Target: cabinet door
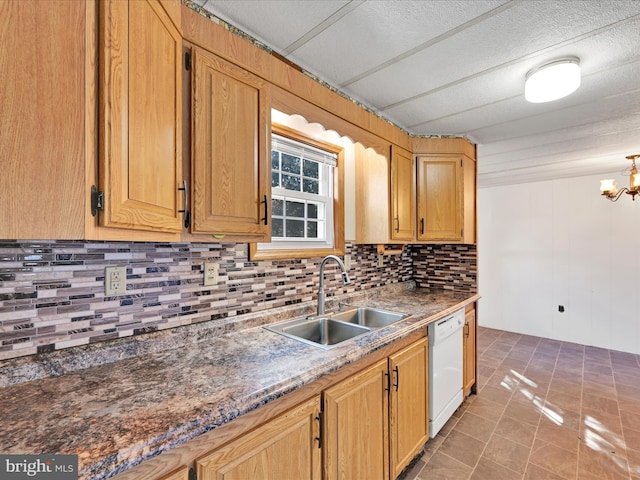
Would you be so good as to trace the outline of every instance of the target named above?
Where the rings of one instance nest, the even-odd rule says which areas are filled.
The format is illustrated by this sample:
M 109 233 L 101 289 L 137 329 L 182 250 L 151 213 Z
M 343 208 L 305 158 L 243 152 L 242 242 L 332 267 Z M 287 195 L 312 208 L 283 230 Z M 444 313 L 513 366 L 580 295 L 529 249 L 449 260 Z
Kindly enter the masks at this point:
M 471 308 L 465 312 L 465 321 L 463 339 L 463 393 L 467 395 L 476 382 L 476 321 L 475 308 Z
M 324 391 L 325 438 L 323 447 L 325 458 L 325 479 L 357 479 L 380 480 L 389 478 L 388 457 L 388 391 L 387 360 L 385 359 Z
M 303 404 L 247 434 L 227 444 L 196 462 L 199 480 L 237 480 L 258 479 L 267 480 L 297 479 L 321 480 L 321 450 L 318 443 L 319 431 L 319 417 L 320 397 L 316 396 Z
M 104 213 L 100 218 L 101 225 L 114 227 L 179 233 L 181 229 L 181 215 L 178 211 L 182 201 L 178 189 L 182 180 L 182 155 L 181 146 L 182 118 L 181 63 L 182 41 L 180 33 L 158 0 L 145 0 L 130 2 L 107 0 L 100 2 L 100 102 L 99 106 L 100 134 L 100 183 L 105 195 Z
M 396 146 L 391 146 L 391 198 L 392 202 L 391 209 L 391 240 L 410 241 L 415 240 L 415 171 L 413 158 L 411 153 Z
M 194 49 L 194 62 L 192 104 L 193 128 L 192 178 L 193 188 L 193 233 L 206 233 L 218 235 L 245 235 L 253 237 L 253 241 L 268 241 L 270 237 L 270 101 L 268 85 L 260 78 L 214 55 L 199 49 Z
M 158 479 L 159 480 L 188 480 L 188 476 L 189 472 L 187 467 L 183 467 L 177 471 L 174 472 L 164 476 Z
M 94 119 L 85 117 L 86 96 L 85 79 L 85 64 L 86 36 L 89 36 L 86 9 L 90 7 L 90 2 L 44 1 L 0 1 L 0 16 L 2 24 L 0 31 L 0 77 L 2 81 L 0 88 L 0 150 L 2 170 L 0 177 L 0 239 L 81 239 L 84 234 L 85 123 Z
M 429 438 L 428 393 L 428 338 L 425 338 L 389 357 L 389 366 L 391 374 L 392 384 L 390 399 L 390 452 L 391 478 L 396 478 L 425 444 Z
M 462 241 L 462 161 L 460 157 L 432 156 L 418 157 L 418 230 L 417 237 L 419 241 Z

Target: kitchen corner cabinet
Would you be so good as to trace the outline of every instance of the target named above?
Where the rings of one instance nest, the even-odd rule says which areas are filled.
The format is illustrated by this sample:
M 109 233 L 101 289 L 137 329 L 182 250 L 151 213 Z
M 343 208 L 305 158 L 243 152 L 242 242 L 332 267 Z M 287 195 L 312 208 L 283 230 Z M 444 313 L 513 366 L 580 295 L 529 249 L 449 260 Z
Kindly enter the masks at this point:
M 391 145 L 391 160 L 390 164 L 391 172 L 390 176 L 391 182 L 391 232 L 390 236 L 391 240 L 406 243 L 411 242 L 415 240 L 415 231 L 416 179 L 413 155 L 409 152 L 399 147 Z
M 271 234 L 270 209 L 270 142 L 271 130 L 270 123 L 271 107 L 269 86 L 264 80 L 241 68 L 200 48 L 194 47 L 192 51 L 193 60 L 192 93 L 192 147 L 191 176 L 193 187 L 191 232 L 195 234 L 211 234 L 219 238 L 226 236 L 243 236 L 254 242 L 269 242 Z
M 389 479 L 388 456 L 389 447 L 388 438 L 388 391 L 389 385 L 387 359 L 379 361 L 370 367 L 331 387 L 323 392 L 325 424 L 324 457 L 325 480 L 340 479 Z
M 297 407 L 250 432 L 233 440 L 220 448 L 196 461 L 197 476 L 198 480 L 219 480 L 262 479 L 266 480 L 295 479 L 321 480 L 321 451 L 318 438 L 320 437 L 320 397 L 317 395 Z
M 463 155 L 418 155 L 417 160 L 417 198 L 418 210 L 417 241 L 427 243 L 432 242 L 475 243 L 475 161 Z
M 463 393 L 465 396 L 472 392 L 476 383 L 476 329 L 477 331 L 475 303 L 466 307 L 465 316 L 465 321 L 463 333 Z
M 389 367 L 392 380 L 390 395 L 390 456 L 391 478 L 396 478 L 426 443 L 429 437 L 428 424 L 429 420 L 428 405 L 428 338 L 425 338 L 389 357 Z
M 99 168 L 100 188 L 104 193 L 104 212 L 100 213 L 100 226 L 163 232 L 180 232 L 182 228 L 182 215 L 180 211 L 183 194 L 179 191 L 182 181 L 182 39 L 180 31 L 159 0 L 130 1 L 104 0 L 99 3 Z

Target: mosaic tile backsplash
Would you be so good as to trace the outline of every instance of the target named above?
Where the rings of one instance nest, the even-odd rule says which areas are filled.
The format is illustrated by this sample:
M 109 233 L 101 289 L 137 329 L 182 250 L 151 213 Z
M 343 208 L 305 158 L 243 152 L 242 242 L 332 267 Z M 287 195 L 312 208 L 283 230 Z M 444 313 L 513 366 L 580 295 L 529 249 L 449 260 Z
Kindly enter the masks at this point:
M 248 244 L 174 244 L 62 241 L 13 242 L 0 240 L 0 360 L 24 356 L 207 321 L 222 321 L 234 316 L 315 300 L 317 294 L 320 258 L 253 262 L 248 260 Z M 476 291 L 476 246 L 407 246 L 402 255 L 384 256 L 384 267 L 377 267 L 377 253 L 375 245 L 347 245 L 347 253 L 351 255 L 351 285 L 343 286 L 333 261 L 326 265 L 326 295 L 343 294 L 415 279 L 420 286 Z M 104 268 L 110 265 L 127 265 L 127 294 L 113 297 L 104 296 Z M 213 287 L 203 286 L 203 261 L 219 262 L 219 282 Z

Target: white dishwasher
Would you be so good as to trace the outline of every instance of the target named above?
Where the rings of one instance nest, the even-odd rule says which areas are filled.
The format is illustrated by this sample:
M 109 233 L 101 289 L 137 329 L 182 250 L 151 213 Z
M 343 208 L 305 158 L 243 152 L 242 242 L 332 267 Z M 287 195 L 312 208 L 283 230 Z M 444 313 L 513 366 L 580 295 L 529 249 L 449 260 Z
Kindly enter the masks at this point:
M 428 325 L 429 347 L 429 437 L 434 438 L 439 431 L 463 401 L 463 340 L 461 331 L 464 324 L 464 308 L 442 319 Z

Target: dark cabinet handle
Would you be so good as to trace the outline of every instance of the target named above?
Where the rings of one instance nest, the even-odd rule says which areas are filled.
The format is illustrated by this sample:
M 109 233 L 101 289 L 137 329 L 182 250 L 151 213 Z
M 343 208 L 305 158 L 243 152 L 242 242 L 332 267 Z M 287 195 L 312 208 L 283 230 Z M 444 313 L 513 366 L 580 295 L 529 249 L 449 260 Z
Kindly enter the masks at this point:
M 399 387 L 399 369 L 397 365 L 394 369 L 396 381 L 397 382 L 392 385 L 395 387 L 395 391 L 397 392 Z
M 179 213 L 183 213 L 183 222 L 185 228 L 189 228 L 190 224 L 190 212 L 188 208 L 189 202 L 189 194 L 187 181 L 183 179 L 183 185 L 178 190 L 183 192 L 183 209 L 178 211 Z
M 391 382 L 390 375 L 389 371 L 388 371 L 383 374 L 387 377 L 387 387 L 385 387 L 385 391 L 387 392 L 390 392 L 391 384 L 390 386 Z
M 395 231 L 398 232 L 399 232 L 399 231 L 400 226 L 399 217 L 395 217 L 396 226 Z
M 469 337 L 470 333 L 470 324 L 468 322 L 464 324 L 465 330 L 465 336 L 468 337 Z
M 267 195 L 264 195 L 264 198 L 262 202 L 260 203 L 264 203 L 265 215 L 263 221 L 264 219 L 264 225 L 268 225 L 268 200 Z
M 421 235 L 424 235 L 424 218 L 421 218 Z
M 321 410 L 315 418 L 319 423 L 319 428 L 318 432 L 319 432 L 318 436 L 314 439 L 318 441 L 318 448 L 322 448 L 323 432 L 322 412 Z

